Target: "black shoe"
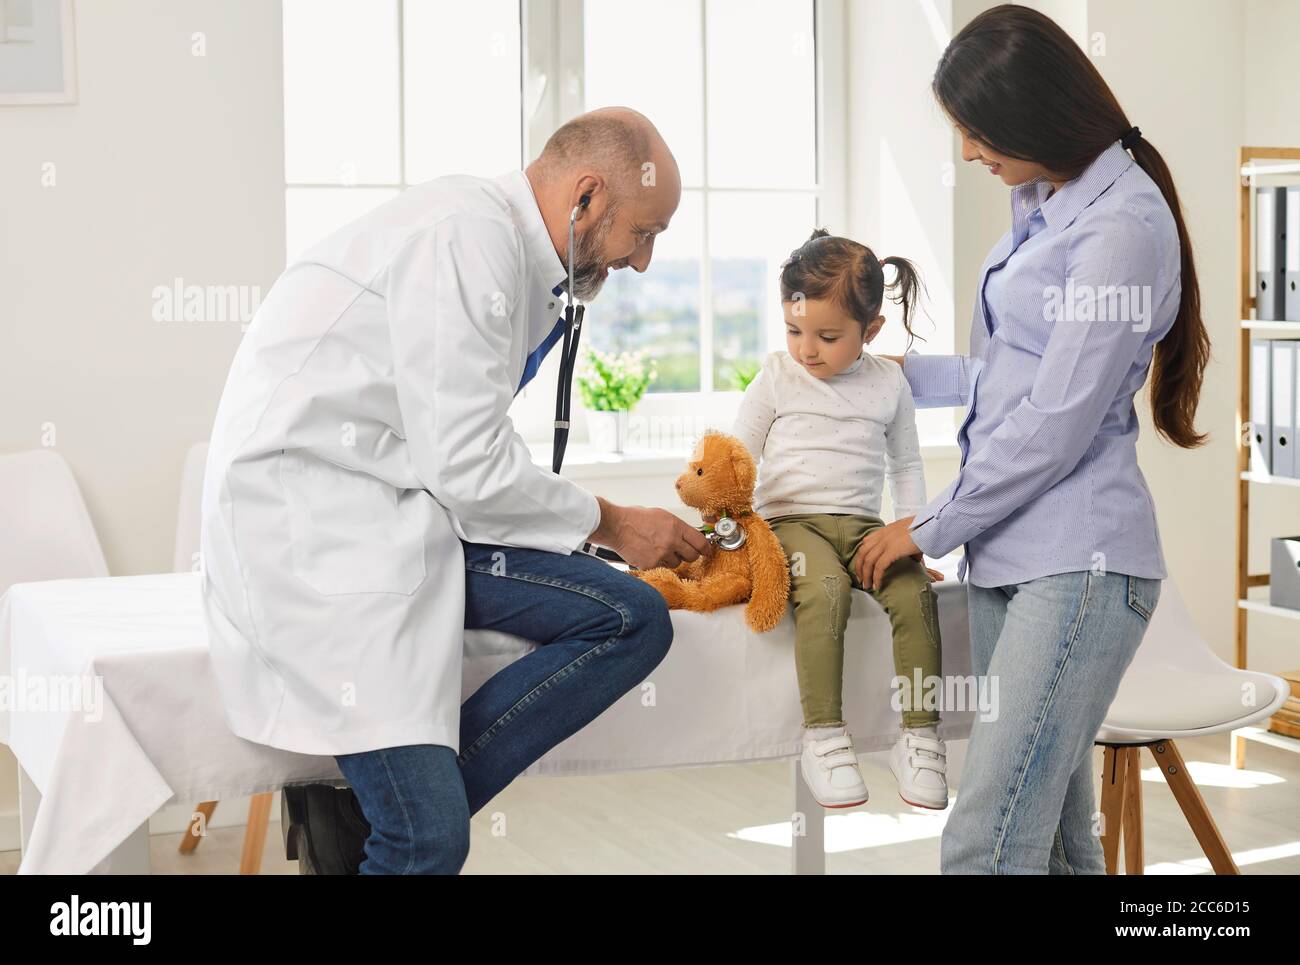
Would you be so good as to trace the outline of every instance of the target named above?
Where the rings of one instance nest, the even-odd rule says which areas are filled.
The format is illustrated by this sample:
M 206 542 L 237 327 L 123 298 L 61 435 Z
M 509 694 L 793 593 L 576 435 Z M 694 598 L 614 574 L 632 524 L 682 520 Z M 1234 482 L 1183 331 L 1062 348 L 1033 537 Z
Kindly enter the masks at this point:
M 364 844 L 371 831 L 352 788 L 340 788 L 325 784 L 309 784 L 282 788 L 282 831 L 287 859 L 299 861 L 300 874 L 329 875 L 358 874 L 364 855 Z

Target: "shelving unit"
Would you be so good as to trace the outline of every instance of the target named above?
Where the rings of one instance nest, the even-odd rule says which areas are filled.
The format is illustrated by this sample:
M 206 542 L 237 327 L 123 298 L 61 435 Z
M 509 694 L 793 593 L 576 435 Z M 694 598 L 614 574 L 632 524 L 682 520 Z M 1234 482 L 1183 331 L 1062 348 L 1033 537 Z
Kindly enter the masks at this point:
M 1237 565 L 1237 603 L 1235 649 L 1235 665 L 1243 669 L 1247 667 L 1249 618 L 1252 613 L 1272 619 L 1300 620 L 1300 610 L 1276 607 L 1250 592 L 1270 585 L 1270 575 L 1249 573 L 1249 518 L 1251 486 L 1260 485 L 1300 488 L 1300 480 L 1250 472 L 1250 438 L 1245 429 L 1250 420 L 1250 341 L 1252 337 L 1300 338 L 1300 322 L 1266 321 L 1250 318 L 1255 306 L 1252 264 L 1252 211 L 1256 175 L 1300 174 L 1300 148 L 1241 147 L 1238 172 L 1239 258 L 1238 294 L 1239 306 L 1239 389 L 1237 415 L 1238 462 Z M 1279 735 L 1259 726 L 1234 730 L 1230 757 L 1235 768 L 1245 767 L 1246 741 L 1251 740 L 1292 751 L 1300 751 L 1300 739 Z

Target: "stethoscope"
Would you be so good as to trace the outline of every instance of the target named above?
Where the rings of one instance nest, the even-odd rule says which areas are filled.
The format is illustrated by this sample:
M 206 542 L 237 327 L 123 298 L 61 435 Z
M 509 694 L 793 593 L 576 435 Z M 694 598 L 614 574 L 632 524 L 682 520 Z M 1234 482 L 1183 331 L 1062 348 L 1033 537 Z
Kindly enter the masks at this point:
M 561 470 L 569 436 L 571 392 L 585 305 L 577 304 L 574 292 L 575 271 L 574 262 L 576 218 L 590 204 L 590 195 L 583 195 L 570 214 L 568 229 L 567 272 L 567 302 L 564 313 L 565 325 L 561 350 L 554 430 L 552 461 L 552 471 L 558 475 Z M 745 529 L 735 520 L 724 514 L 713 526 L 702 527 L 706 538 L 725 551 L 739 549 L 746 541 Z M 585 542 L 580 551 L 612 562 L 627 563 L 620 555 L 611 549 Z
M 552 465 L 553 472 L 558 475 L 561 469 L 569 435 L 571 390 L 585 305 L 577 305 L 574 293 L 575 273 L 574 260 L 575 238 L 575 224 L 579 213 L 589 205 L 590 195 L 583 195 L 571 213 L 568 226 L 567 272 L 567 302 L 564 313 L 565 325 L 561 350 L 554 430 Z

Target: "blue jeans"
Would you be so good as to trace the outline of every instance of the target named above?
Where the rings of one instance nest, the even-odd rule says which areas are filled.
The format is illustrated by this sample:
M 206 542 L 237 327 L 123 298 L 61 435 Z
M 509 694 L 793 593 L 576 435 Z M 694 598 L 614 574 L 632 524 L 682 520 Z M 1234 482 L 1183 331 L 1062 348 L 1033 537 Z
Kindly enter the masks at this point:
M 456 874 L 469 852 L 469 818 L 537 759 L 590 722 L 641 681 L 664 659 L 674 633 L 664 598 L 649 585 L 599 559 L 578 552 L 569 555 L 462 541 L 466 566 L 466 629 L 492 629 L 524 637 L 540 646 L 496 673 L 461 705 L 459 755 L 442 745 L 411 745 L 337 756 L 339 768 L 353 789 L 371 829 L 360 874 Z
M 973 673 L 997 679 L 996 719 L 975 719 L 956 799 L 941 841 L 941 872 L 947 874 L 1105 874 L 1094 801 L 1092 747 L 1125 672 L 1138 648 L 1159 598 L 1161 581 L 1112 572 L 1074 571 L 991 589 L 968 584 Z

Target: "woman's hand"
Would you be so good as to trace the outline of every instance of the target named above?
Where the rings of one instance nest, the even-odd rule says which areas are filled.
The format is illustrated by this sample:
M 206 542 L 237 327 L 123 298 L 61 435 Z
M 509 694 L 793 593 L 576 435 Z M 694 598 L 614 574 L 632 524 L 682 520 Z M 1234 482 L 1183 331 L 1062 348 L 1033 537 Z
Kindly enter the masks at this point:
M 878 591 L 885 571 L 898 559 L 908 555 L 923 561 L 923 554 L 910 535 L 909 528 L 914 516 L 908 516 L 874 530 L 861 540 L 852 562 L 852 567 L 863 587 Z M 933 575 L 937 571 L 927 570 Z M 941 573 L 937 578 L 942 579 Z
M 904 356 L 879 354 L 876 357 L 890 360 L 902 367 L 904 366 Z

